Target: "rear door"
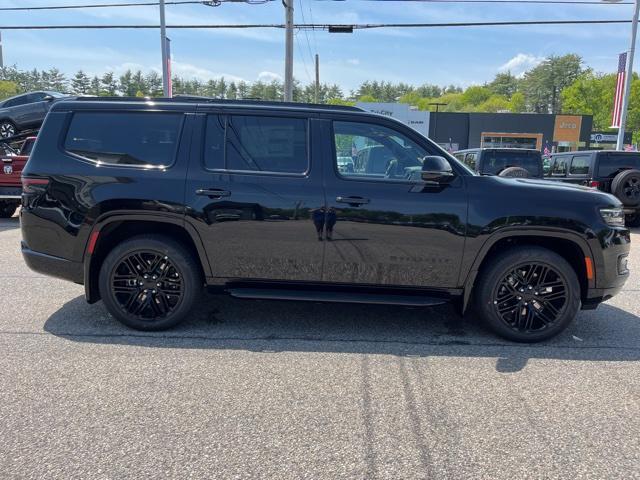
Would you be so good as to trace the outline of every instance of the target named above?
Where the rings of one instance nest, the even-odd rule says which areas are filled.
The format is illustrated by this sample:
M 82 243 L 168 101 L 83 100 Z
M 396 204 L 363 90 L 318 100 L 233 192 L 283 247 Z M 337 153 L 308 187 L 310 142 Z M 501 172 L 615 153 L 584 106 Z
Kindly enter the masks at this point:
M 325 204 L 320 167 L 316 151 L 318 147 L 314 117 L 297 113 L 253 111 L 245 110 L 225 111 L 209 108 L 199 115 L 199 132 L 194 138 L 191 164 L 188 172 L 186 202 L 188 206 L 187 219 L 198 231 L 205 247 L 214 278 L 221 282 L 236 280 L 320 281 L 322 276 L 323 243 L 318 241 L 313 221 L 314 212 L 322 211 Z

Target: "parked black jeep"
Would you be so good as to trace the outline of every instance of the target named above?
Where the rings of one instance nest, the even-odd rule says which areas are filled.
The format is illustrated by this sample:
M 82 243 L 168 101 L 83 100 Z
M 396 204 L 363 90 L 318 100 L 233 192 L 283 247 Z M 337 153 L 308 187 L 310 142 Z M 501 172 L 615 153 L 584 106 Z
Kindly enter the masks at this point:
M 555 185 L 549 181 L 476 175 L 429 140 L 399 122 L 351 107 L 180 98 L 175 100 L 111 99 L 80 99 L 54 104 L 23 174 L 22 252 L 31 269 L 85 285 L 86 299 L 92 303 L 102 299 L 113 316 L 135 329 L 156 330 L 172 327 L 188 315 L 204 285 L 223 288 L 235 297 L 429 306 L 455 300 L 463 311 L 473 304 L 479 315 L 500 335 L 518 341 L 539 341 L 561 332 L 582 308 L 594 308 L 617 293 L 628 277 L 629 230 L 625 228 L 621 204 L 615 197 L 589 188 Z
M 579 151 L 554 154 L 551 157 L 551 168 L 547 178 L 580 185 L 585 185 L 614 195 L 622 202 L 626 219 L 626 225 L 633 227 L 640 227 L 640 153 L 636 152 L 602 151 Z
M 484 175 L 496 175 L 506 177 L 535 178 L 543 178 L 543 160 L 540 151 L 531 149 L 505 148 L 475 148 L 456 151 L 454 156 L 475 172 Z

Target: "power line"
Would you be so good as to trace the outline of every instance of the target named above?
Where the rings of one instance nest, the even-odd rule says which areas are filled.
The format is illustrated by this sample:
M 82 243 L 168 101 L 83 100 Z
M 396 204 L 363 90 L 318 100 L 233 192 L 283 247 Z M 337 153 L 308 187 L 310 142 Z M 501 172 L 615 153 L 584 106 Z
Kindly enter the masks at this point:
M 307 47 L 309 55 L 310 60 L 313 65 L 314 62 L 314 57 L 312 52 L 310 43 L 308 33 L 306 29 L 304 29 L 304 33 L 306 38 Z M 306 24 L 306 20 L 304 14 L 304 8 L 302 2 L 302 0 L 299 0 L 300 10 L 301 15 L 303 24 Z
M 382 1 L 405 2 L 428 3 L 490 3 L 519 4 L 545 4 L 608 5 L 633 5 L 633 2 L 622 2 L 610 3 L 597 0 L 360 0 L 363 1 Z M 0 11 L 22 11 L 57 10 L 99 8 L 132 7 L 151 6 L 158 6 L 160 2 L 154 1 L 147 1 L 137 3 L 129 2 L 102 4 L 89 4 L 67 5 L 12 7 L 0 7 Z M 277 0 L 169 0 L 164 3 L 167 5 L 193 5 L 218 6 L 222 3 L 237 3 L 260 4 L 268 3 Z M 347 1 L 345 0 L 314 0 L 317 1 Z M 309 9 L 311 10 L 311 3 L 309 3 Z
M 622 24 L 631 23 L 631 20 L 621 20 L 551 20 L 517 21 L 473 22 L 427 23 L 372 23 L 350 24 L 295 24 L 294 28 L 298 29 L 319 30 L 338 29 L 351 30 L 381 29 L 386 28 L 425 28 L 458 27 L 510 26 L 543 25 L 574 25 L 597 24 Z M 8 26 L 0 26 L 0 30 L 63 30 L 82 29 L 97 30 L 120 29 L 159 29 L 160 25 L 10 25 Z M 285 24 L 178 24 L 165 26 L 169 29 L 235 29 L 268 28 L 285 29 Z
M 100 4 L 89 4 L 67 5 L 12 7 L 0 7 L 0 11 L 25 11 L 48 10 L 82 9 L 95 8 L 133 7 L 150 6 L 159 6 L 159 1 L 147 1 L 135 3 L 131 2 Z M 267 3 L 275 0 L 167 0 L 164 5 L 193 5 L 218 6 L 222 3 L 243 3 L 258 4 Z

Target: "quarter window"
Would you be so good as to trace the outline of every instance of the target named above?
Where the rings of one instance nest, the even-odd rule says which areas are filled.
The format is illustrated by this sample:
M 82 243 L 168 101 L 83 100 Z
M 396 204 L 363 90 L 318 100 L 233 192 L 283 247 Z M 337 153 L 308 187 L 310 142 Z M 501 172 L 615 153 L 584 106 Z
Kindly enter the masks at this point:
M 243 171 L 294 174 L 303 174 L 308 170 L 307 127 L 307 120 L 299 118 L 233 115 L 225 116 L 210 115 L 207 120 L 207 128 L 205 146 L 205 167 L 211 169 L 224 169 L 234 171 Z
M 174 162 L 184 114 L 170 113 L 130 112 L 78 112 L 73 116 L 64 145 L 66 150 L 79 156 L 99 164 L 168 167 Z
M 420 178 L 420 174 L 424 157 L 428 154 L 422 147 L 398 132 L 383 126 L 373 124 L 350 122 L 333 122 L 336 156 L 334 158 L 336 169 L 341 176 L 349 179 L 353 179 L 405 181 Z

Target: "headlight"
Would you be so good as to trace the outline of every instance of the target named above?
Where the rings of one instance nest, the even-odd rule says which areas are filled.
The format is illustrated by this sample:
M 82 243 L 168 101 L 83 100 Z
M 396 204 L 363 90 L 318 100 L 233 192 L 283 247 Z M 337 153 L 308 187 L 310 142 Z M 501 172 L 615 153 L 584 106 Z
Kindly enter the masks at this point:
M 599 210 L 602 217 L 605 223 L 611 226 L 619 226 L 623 227 L 625 224 L 625 216 L 622 208 L 600 208 Z

